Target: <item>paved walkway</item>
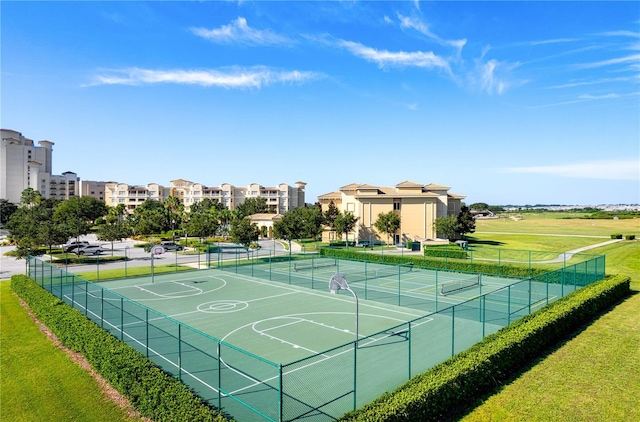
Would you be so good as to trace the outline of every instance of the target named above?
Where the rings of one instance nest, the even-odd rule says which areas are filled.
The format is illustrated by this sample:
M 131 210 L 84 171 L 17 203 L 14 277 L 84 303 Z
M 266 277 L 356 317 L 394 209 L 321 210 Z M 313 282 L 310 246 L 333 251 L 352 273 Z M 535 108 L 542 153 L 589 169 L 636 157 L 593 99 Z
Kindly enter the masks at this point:
M 596 248 L 604 246 L 618 242 L 619 242 L 623 239 L 613 239 L 608 241 L 575 249 L 559 254 L 555 259 L 547 261 L 541 261 L 544 263 L 562 262 L 566 259 L 570 259 L 574 254 L 582 252 L 587 250 Z

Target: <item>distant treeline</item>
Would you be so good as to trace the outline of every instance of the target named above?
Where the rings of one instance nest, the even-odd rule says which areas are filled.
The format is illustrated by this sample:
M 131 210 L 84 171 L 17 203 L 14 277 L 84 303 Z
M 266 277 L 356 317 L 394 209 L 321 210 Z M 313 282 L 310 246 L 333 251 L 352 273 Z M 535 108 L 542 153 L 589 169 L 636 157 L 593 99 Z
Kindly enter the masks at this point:
M 612 219 L 617 217 L 619 219 L 625 219 L 640 218 L 640 211 L 625 210 L 607 211 L 599 210 L 595 210 L 595 211 L 582 217 L 582 218 L 587 219 Z

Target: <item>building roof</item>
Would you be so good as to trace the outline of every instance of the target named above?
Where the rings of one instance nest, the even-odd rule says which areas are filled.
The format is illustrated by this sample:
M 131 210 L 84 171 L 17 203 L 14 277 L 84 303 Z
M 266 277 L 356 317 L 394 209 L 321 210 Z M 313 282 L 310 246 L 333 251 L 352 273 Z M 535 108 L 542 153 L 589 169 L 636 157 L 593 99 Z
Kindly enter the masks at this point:
M 281 219 L 282 218 L 282 214 L 281 214 L 257 213 L 259 214 L 253 214 L 249 216 L 250 220 L 253 221 L 276 221 Z
M 338 191 L 320 195 L 319 199 L 325 199 L 341 198 L 343 192 L 351 192 L 356 191 L 354 196 L 361 197 L 377 196 L 392 197 L 413 197 L 418 196 L 435 197 L 443 195 L 443 190 L 450 198 L 457 199 L 462 199 L 467 196 L 446 192 L 451 188 L 443 185 L 432 183 L 425 185 L 408 180 L 399 183 L 392 187 L 384 187 L 367 184 L 353 183 L 340 187 Z

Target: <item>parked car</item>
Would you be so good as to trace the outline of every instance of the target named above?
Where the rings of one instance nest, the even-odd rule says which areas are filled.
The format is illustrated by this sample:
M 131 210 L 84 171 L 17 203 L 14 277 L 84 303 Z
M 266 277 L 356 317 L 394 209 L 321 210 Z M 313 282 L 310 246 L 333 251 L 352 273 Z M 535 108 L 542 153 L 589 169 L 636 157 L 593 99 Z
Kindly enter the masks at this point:
M 181 251 L 185 248 L 183 246 L 172 241 L 163 241 L 159 244 L 164 248 L 165 252 L 170 251 Z
M 70 242 L 69 242 L 63 246 L 63 250 L 66 252 L 71 252 L 75 249 L 80 247 L 89 246 L 89 242 L 87 241 L 72 241 Z
M 104 251 L 100 245 L 87 245 L 85 246 L 81 246 L 77 248 L 73 249 L 73 253 L 77 254 L 78 255 L 98 255 L 102 252 Z

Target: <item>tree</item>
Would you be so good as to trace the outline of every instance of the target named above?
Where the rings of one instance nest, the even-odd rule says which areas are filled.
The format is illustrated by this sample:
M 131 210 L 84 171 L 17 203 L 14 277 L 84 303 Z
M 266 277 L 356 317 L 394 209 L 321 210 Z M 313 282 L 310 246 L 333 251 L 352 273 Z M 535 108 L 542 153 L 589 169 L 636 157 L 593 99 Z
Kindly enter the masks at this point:
M 348 234 L 355 228 L 358 218 L 354 216 L 352 212 L 345 212 L 338 215 L 334 222 L 335 231 L 341 235 L 345 234 L 347 243 L 348 245 Z
M 450 241 L 455 240 L 456 235 L 457 221 L 457 216 L 453 215 L 449 215 L 445 217 L 439 217 L 435 220 L 434 225 L 438 236 L 442 236 L 446 238 Z
M 175 236 L 175 230 L 176 226 L 180 226 L 184 217 L 184 205 L 179 198 L 173 196 L 169 196 L 164 202 L 165 209 L 167 210 L 167 216 L 174 238 Z
M 0 199 L 0 225 L 4 225 L 8 222 L 11 215 L 17 211 L 18 207 L 17 205 L 10 202 L 6 199 Z
M 25 206 L 30 207 L 34 206 L 42 200 L 42 195 L 38 191 L 31 188 L 26 188 L 28 189 L 23 190 L 21 194 L 21 205 Z
M 284 214 L 282 218 L 274 223 L 274 237 L 291 241 L 295 239 L 310 238 L 316 238 L 322 235 L 324 218 L 320 209 L 314 206 L 310 207 L 305 206 L 292 209 Z
M 233 220 L 230 231 L 230 236 L 233 242 L 241 244 L 248 246 L 252 243 L 257 241 L 259 236 L 259 231 L 257 225 L 254 224 L 247 218 Z
M 202 240 L 210 236 L 214 236 L 219 228 L 219 223 L 214 214 L 208 211 L 202 210 L 194 213 L 190 213 L 188 222 L 183 225 L 185 231 L 188 235 L 197 237 Z
M 463 236 L 467 233 L 475 233 L 475 220 L 468 207 L 463 206 L 460 212 L 457 217 L 457 224 L 456 231 L 459 235 Z
M 316 206 L 306 207 L 306 206 L 293 209 L 295 210 L 299 209 L 303 216 L 304 238 L 309 238 L 318 239 L 322 234 L 324 230 L 323 226 L 325 219 L 322 212 L 320 208 Z
M 374 222 L 374 226 L 379 232 L 387 234 L 387 241 L 389 241 L 389 237 L 395 233 L 401 226 L 401 217 L 391 210 L 387 213 L 382 213 L 378 214 L 378 219 Z
M 154 200 L 147 200 L 134 209 L 133 217 L 129 221 L 133 224 L 132 228 L 136 234 L 147 235 L 160 233 L 169 228 L 166 209 L 162 203 Z
M 53 214 L 53 221 L 58 224 L 64 225 L 71 235 L 77 238 L 81 235 L 89 233 L 92 226 L 97 218 L 104 216 L 108 214 L 108 207 L 104 202 L 92 197 L 76 197 L 71 199 L 62 201 L 57 205 Z
M 70 236 L 69 231 L 64 226 L 57 224 L 50 218 L 47 218 L 38 225 L 37 236 L 37 240 L 38 244 L 48 246 L 50 256 L 54 245 L 60 245 L 66 243 Z M 51 215 L 52 210 L 46 213 Z
M 488 210 L 489 206 L 487 203 L 479 202 L 478 203 L 474 203 L 470 205 L 469 204 L 469 209 L 476 211 L 483 211 Z
M 235 215 L 232 211 L 226 208 L 218 210 L 215 214 L 219 224 L 218 232 L 227 238 L 229 233 L 230 227 L 230 223 L 233 219 Z
M 438 234 L 443 236 L 451 241 L 467 233 L 473 233 L 475 230 L 475 221 L 468 207 L 463 206 L 460 213 L 457 215 L 450 215 L 446 217 L 440 217 L 435 220 L 435 227 Z
M 253 197 L 246 199 L 235 208 L 236 216 L 241 219 L 249 216 L 254 214 L 263 213 L 269 213 L 269 208 L 267 205 L 265 197 Z
M 333 201 L 330 201 L 330 202 L 327 209 L 323 214 L 325 224 L 333 231 L 335 230 L 334 224 L 336 219 L 340 214 L 340 212 Z
M 111 246 L 112 254 L 113 256 L 113 245 L 114 241 L 121 240 L 130 236 L 131 232 L 127 226 L 124 221 L 120 221 L 116 220 L 103 225 L 98 229 L 97 234 L 97 239 L 101 241 L 106 241 L 111 242 Z
M 38 192 L 30 188 L 24 190 L 22 194 L 21 205 L 11 216 L 6 225 L 11 237 L 16 243 L 16 256 L 19 258 L 24 258 L 34 254 L 39 246 L 44 244 L 49 246 L 50 251 L 53 245 L 64 243 L 69 238 L 69 233 L 64 226 L 54 224 L 51 217 L 54 212 L 52 208 L 55 201 L 44 201 Z

